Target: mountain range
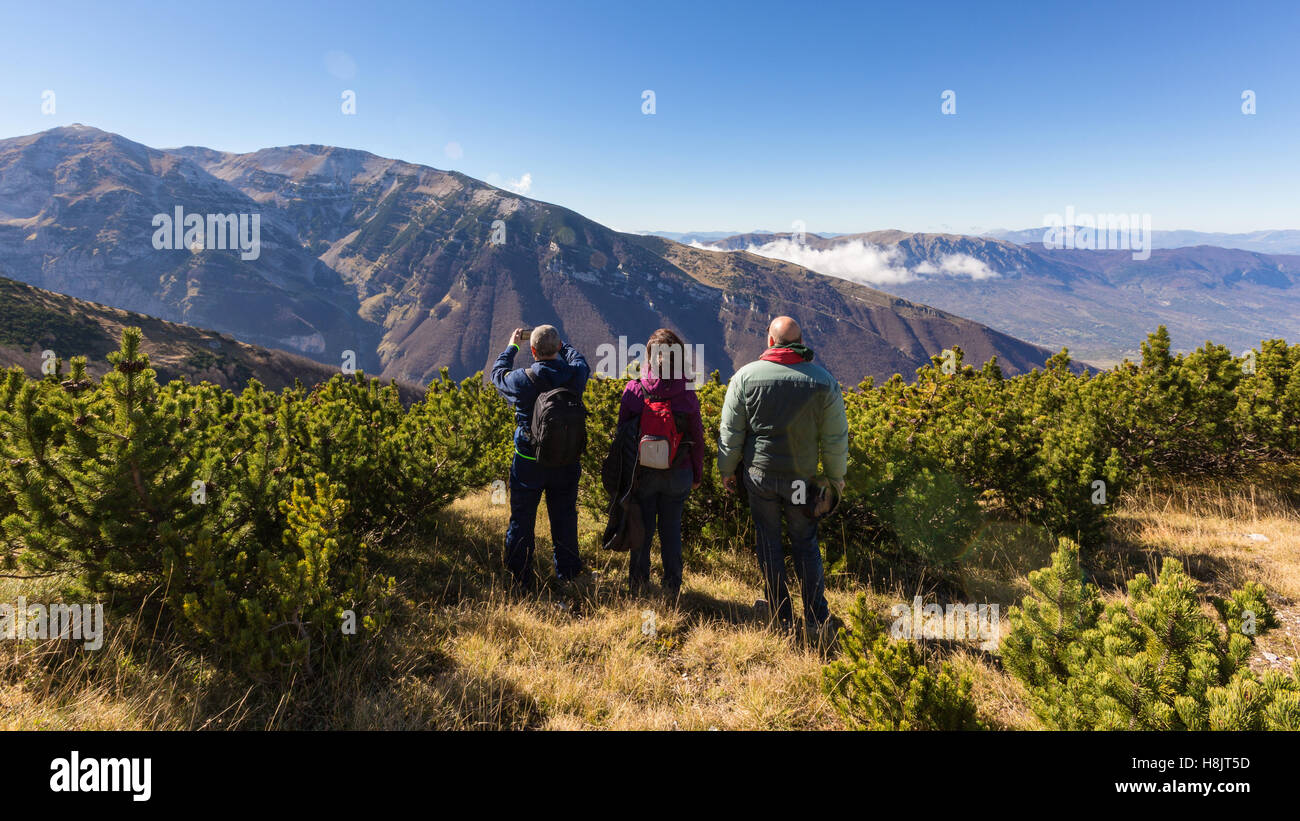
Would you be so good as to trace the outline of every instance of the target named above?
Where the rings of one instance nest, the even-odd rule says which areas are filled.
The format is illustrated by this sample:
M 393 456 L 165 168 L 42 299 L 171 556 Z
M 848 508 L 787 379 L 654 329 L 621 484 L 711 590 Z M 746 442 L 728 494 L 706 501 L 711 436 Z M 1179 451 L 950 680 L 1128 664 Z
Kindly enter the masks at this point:
M 1168 326 L 1174 346 L 1187 351 L 1211 339 L 1240 353 L 1270 338 L 1300 339 L 1300 255 L 1274 254 L 1205 245 L 1152 251 L 1148 260 L 1135 259 L 1128 250 L 1052 249 L 983 236 L 879 231 L 830 237 L 808 234 L 801 240 L 787 233 L 738 235 L 711 243 L 707 247 L 756 253 L 795 262 L 821 272 L 880 287 L 902 297 L 966 316 L 1054 350 L 1067 346 L 1075 357 L 1100 367 L 1139 357 L 1139 343 L 1160 324 Z
M 646 231 L 642 234 L 661 237 L 685 244 L 699 243 L 704 244 L 720 241 L 741 234 L 741 232 L 731 231 L 672 232 L 668 231 Z M 773 235 L 772 231 L 758 229 L 747 233 Z M 826 238 L 841 236 L 834 233 L 820 232 L 819 236 Z
M 350 360 L 367 372 L 419 385 L 446 369 L 459 378 L 488 367 L 514 327 L 551 322 L 596 365 L 600 351 L 644 341 L 658 326 L 672 327 L 704 350 L 705 370 L 719 370 L 724 378 L 762 351 L 764 327 L 775 314 L 791 314 L 804 326 L 807 340 L 844 384 L 911 371 L 948 347 L 960 346 L 976 366 L 994 355 L 1009 374 L 1040 366 L 1050 351 L 957 315 L 836 277 L 750 253 L 718 253 L 660 237 L 616 232 L 568 209 L 500 189 L 461 174 L 338 147 L 299 144 L 236 155 L 201 147 L 155 149 L 91 127 L 76 125 L 0 141 L 0 270 L 12 278 L 69 296 L 231 335 L 240 341 L 289 351 L 335 368 Z M 171 243 L 171 215 L 204 224 L 255 217 L 261 246 L 251 255 L 204 240 Z
M 1184 230 L 1152 230 L 1151 235 L 1151 247 L 1157 249 L 1172 249 L 1204 245 L 1263 253 L 1292 255 L 1300 254 L 1300 230 L 1288 229 L 1276 229 L 1241 233 L 1207 232 Z M 1020 244 L 1043 244 L 1046 228 L 1033 228 L 1020 230 L 996 230 L 985 232 L 982 236 L 1006 240 Z

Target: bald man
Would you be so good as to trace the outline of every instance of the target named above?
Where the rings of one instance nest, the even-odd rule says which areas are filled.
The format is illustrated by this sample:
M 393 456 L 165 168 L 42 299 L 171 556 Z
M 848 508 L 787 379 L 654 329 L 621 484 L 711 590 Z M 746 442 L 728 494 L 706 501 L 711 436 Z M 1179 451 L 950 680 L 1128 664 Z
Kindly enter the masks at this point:
M 782 518 L 788 530 L 795 569 L 799 579 L 807 634 L 823 639 L 832 624 L 824 592 L 824 568 L 817 536 L 817 521 L 806 514 L 805 500 L 814 493 L 813 485 L 820 472 L 842 492 L 847 468 L 847 422 L 840 385 L 827 370 L 813 362 L 814 352 L 803 343 L 801 328 L 793 318 L 781 315 L 772 321 L 767 332 L 767 348 L 758 360 L 739 368 L 728 385 L 720 426 L 717 464 L 727 490 L 735 492 L 737 467 L 741 465 L 757 536 L 756 549 L 770 607 L 786 629 L 793 628 L 793 614 L 785 573 Z

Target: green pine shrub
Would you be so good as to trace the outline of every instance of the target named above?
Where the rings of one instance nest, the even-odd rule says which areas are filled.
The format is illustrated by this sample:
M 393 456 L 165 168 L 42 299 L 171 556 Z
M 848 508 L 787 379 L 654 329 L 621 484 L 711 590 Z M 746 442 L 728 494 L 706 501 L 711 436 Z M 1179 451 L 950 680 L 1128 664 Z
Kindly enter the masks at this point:
M 312 484 L 296 479 L 289 498 L 278 504 L 287 521 L 280 543 L 258 546 L 233 544 L 203 536 L 180 554 L 168 554 L 169 576 L 176 585 L 172 599 L 191 628 L 209 645 L 256 678 L 273 678 L 301 667 L 310 676 L 320 665 L 321 654 L 329 653 L 333 661 L 346 654 L 353 639 L 344 630 L 345 611 L 350 611 L 358 628 L 350 635 L 362 637 L 379 631 L 390 617 L 384 601 L 394 592 L 395 582 L 367 572 L 366 549 L 344 525 L 349 505 L 340 495 L 340 487 L 319 473 Z
M 1073 373 L 1066 353 L 1055 355 L 1043 370 L 1006 380 L 994 360 L 978 370 L 962 364 L 962 350 L 954 349 L 954 369 L 945 374 L 939 355 L 909 385 L 898 374 L 876 389 L 869 382 L 845 396 L 850 428 L 850 467 L 846 498 L 839 511 L 863 537 L 846 547 L 861 566 L 864 550 L 897 547 L 938 565 L 965 555 L 986 525 L 1002 522 L 1028 522 L 1052 532 L 1092 541 L 1100 538 L 1109 508 L 1094 503 L 1094 482 L 1104 481 L 1109 497 L 1121 491 L 1127 475 L 1089 395 L 1090 377 Z
M 848 623 L 839 634 L 841 657 L 823 669 L 823 689 L 849 728 L 857 730 L 955 730 L 982 729 L 971 694 L 973 683 L 969 674 L 958 674 L 947 661 L 935 667 L 929 663 L 914 641 L 890 639 L 878 615 L 870 607 L 865 596 L 860 596 L 848 616 Z
M 29 381 L 17 389 L 10 408 L 0 417 L 4 452 L 3 483 L 13 495 L 14 510 L 0 522 L 7 562 L 33 575 L 49 575 L 69 567 L 77 569 L 80 595 L 121 594 L 125 600 L 137 600 L 160 588 L 163 552 L 178 548 L 201 521 L 202 511 L 190 503 L 191 481 L 196 472 L 192 427 L 186 422 L 194 404 L 190 397 L 159 390 L 147 358 L 139 349 L 141 332 L 133 327 L 124 333 L 121 350 L 109 355 L 113 368 L 97 387 L 86 375 L 84 358 L 74 359 L 71 379 L 60 383 L 52 379 Z
M 389 388 L 339 376 L 316 396 L 298 388 L 272 395 L 254 381 L 239 396 L 209 384 L 159 386 L 140 345 L 140 330 L 129 328 L 110 361 L 115 367 L 98 383 L 86 377 L 84 360 L 73 359 L 71 377 L 28 380 L 11 370 L 0 389 L 0 564 L 24 576 L 63 576 L 68 596 L 104 598 L 112 613 L 146 613 L 173 631 L 177 639 L 223 657 L 230 668 L 259 679 L 319 670 L 317 659 L 340 657 L 351 644 L 383 627 L 391 582 L 369 569 L 362 532 L 391 525 L 396 515 L 422 515 L 450 500 L 475 469 L 465 445 L 455 433 L 474 414 L 463 414 L 439 436 L 414 437 L 398 428 L 434 421 L 404 411 Z M 343 610 L 352 610 L 360 628 L 349 637 L 340 630 Z
M 1095 587 L 1083 581 L 1077 544 L 1063 539 L 1050 566 L 1030 574 L 1031 593 L 1009 613 L 1012 629 L 1000 645 L 1004 666 L 1026 686 L 1031 709 L 1049 729 L 1185 730 L 1190 729 L 1278 729 L 1294 726 L 1300 697 L 1300 667 L 1289 676 L 1274 672 L 1259 676 L 1247 667 L 1255 636 L 1276 623 L 1260 586 L 1250 585 L 1216 604 L 1222 619 L 1217 622 L 1204 614 L 1195 582 L 1175 559 L 1165 559 L 1156 581 L 1141 573 L 1129 582 L 1127 599 L 1102 605 Z

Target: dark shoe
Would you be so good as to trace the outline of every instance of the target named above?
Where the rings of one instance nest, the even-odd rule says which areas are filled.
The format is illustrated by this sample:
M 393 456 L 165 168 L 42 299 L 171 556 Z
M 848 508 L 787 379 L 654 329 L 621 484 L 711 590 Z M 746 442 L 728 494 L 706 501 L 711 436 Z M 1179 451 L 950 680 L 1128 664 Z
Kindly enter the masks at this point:
M 681 595 L 681 587 L 664 587 L 662 590 L 662 596 L 667 603 L 674 606 L 679 600 Z
M 535 577 L 531 576 L 523 579 L 513 578 L 512 579 L 509 589 L 511 595 L 520 598 L 527 598 L 535 596 L 537 592 L 537 583 Z
M 777 627 L 782 634 L 792 634 L 795 626 L 789 621 L 774 614 L 771 608 L 770 603 L 763 599 L 758 599 L 754 605 L 755 618 L 761 623 L 770 627 Z
M 599 576 L 597 572 L 587 568 L 572 578 L 557 578 L 561 592 L 564 594 L 575 598 L 594 594 L 599 584 Z
M 837 643 L 838 635 L 842 622 L 832 615 L 819 624 L 812 623 L 805 625 L 805 640 L 807 644 L 823 653 L 829 653 Z

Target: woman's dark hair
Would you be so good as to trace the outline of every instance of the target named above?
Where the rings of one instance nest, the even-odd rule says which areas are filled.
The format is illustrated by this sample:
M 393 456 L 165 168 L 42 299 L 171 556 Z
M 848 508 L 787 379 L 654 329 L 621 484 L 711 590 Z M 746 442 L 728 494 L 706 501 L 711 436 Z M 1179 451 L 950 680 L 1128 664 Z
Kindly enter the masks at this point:
M 645 360 L 649 374 L 665 378 L 679 378 L 692 379 L 693 375 L 687 372 L 685 344 L 677 333 L 667 328 L 661 328 L 652 333 L 646 344 Z M 664 368 L 666 358 L 668 367 Z M 666 369 L 667 375 L 663 375 Z

